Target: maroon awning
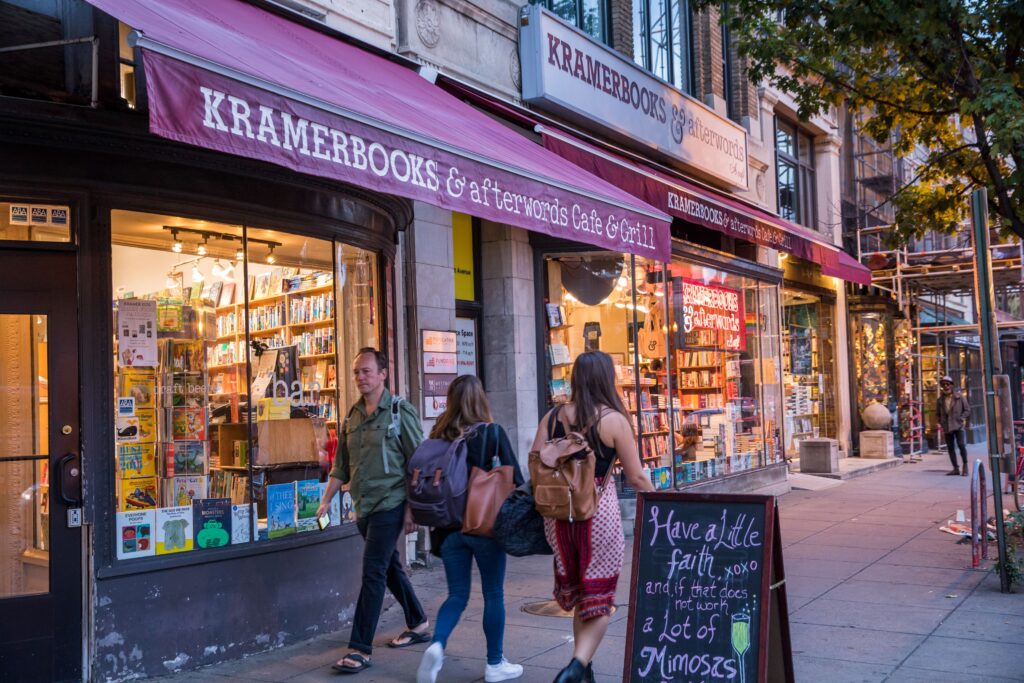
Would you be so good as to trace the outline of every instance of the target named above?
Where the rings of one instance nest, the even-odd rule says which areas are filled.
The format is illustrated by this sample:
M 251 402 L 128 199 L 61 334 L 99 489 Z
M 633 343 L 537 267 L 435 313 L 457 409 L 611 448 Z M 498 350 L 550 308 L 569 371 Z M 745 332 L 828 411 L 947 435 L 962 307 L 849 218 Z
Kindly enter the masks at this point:
M 645 202 L 683 220 L 741 239 L 786 252 L 821 265 L 823 273 L 861 284 L 870 284 L 870 271 L 816 233 L 726 195 L 600 149 L 559 130 L 539 125 L 545 147 L 593 174 L 640 198 Z
M 401 65 L 238 0 L 88 0 L 136 30 L 144 61 L 151 132 L 172 140 L 276 164 L 301 172 L 437 205 L 447 209 L 617 251 L 666 260 L 671 254 L 670 216 L 520 136 Z

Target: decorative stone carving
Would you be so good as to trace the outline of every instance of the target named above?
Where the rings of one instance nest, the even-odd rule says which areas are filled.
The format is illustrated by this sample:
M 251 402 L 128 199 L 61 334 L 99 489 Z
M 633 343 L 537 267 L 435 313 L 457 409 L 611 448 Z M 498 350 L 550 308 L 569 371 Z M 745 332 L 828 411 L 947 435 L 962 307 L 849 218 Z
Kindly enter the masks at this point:
M 510 74 L 512 82 L 516 90 L 521 90 L 521 66 L 520 59 L 517 47 L 513 47 L 510 52 L 509 65 Z
M 436 47 L 440 40 L 441 34 L 441 22 L 440 11 L 435 0 L 419 0 L 415 8 L 415 21 L 417 34 L 423 44 L 430 49 Z
M 757 198 L 762 201 L 764 201 L 766 193 L 766 183 L 763 171 L 755 174 L 755 187 Z

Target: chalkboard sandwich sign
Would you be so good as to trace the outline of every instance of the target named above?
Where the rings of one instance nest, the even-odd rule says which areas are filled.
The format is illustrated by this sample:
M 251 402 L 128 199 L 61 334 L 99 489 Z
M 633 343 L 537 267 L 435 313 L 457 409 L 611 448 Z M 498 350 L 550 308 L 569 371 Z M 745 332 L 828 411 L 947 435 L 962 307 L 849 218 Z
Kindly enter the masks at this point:
M 638 494 L 623 682 L 688 682 L 790 683 L 794 680 L 786 605 L 784 571 L 775 502 L 772 496 L 696 494 L 663 492 Z

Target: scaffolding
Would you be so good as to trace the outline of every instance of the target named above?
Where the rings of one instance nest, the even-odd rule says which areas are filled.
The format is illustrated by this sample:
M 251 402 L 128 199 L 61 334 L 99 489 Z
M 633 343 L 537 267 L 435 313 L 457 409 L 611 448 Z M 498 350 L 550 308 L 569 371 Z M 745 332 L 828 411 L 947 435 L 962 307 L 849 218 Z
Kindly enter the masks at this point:
M 974 306 L 975 271 L 969 226 L 964 226 L 947 247 L 939 249 L 916 249 L 911 246 L 892 247 L 886 244 L 892 225 L 861 226 L 857 233 L 857 255 L 860 261 L 872 271 L 872 286 L 892 296 L 899 311 L 911 322 L 910 329 L 913 336 L 912 365 L 909 386 L 897 383 L 898 403 L 910 425 L 902 431 L 909 437 L 911 454 L 927 451 L 925 416 L 929 405 L 934 402 L 935 377 L 925 377 L 925 365 L 934 374 L 941 376 L 953 372 L 948 365 L 952 345 L 976 347 L 980 329 Z M 1004 242 L 991 244 L 993 281 L 998 307 L 996 324 L 1000 345 L 1024 341 L 1024 246 L 1019 242 Z M 924 353 L 924 336 L 932 340 L 939 353 Z

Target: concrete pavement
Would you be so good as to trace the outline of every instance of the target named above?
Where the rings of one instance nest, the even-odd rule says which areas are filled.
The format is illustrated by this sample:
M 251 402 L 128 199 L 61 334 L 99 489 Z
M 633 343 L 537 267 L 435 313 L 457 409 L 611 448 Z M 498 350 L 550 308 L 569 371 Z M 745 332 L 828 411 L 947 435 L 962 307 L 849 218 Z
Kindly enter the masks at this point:
M 779 498 L 794 656 L 798 682 L 929 683 L 1024 680 L 1024 661 L 1018 656 L 1024 643 L 1024 594 L 1000 595 L 997 579 L 989 569 L 971 570 L 969 545 L 957 545 L 957 538 L 937 529 L 959 509 L 969 511 L 968 478 L 943 476 L 949 467 L 945 454 L 930 454 L 923 461 L 869 474 L 826 489 L 795 491 Z M 524 682 L 548 682 L 571 657 L 571 625 L 567 618 L 533 616 L 522 611 L 524 604 L 550 597 L 551 579 L 550 558 L 510 559 L 506 584 L 507 612 L 506 657 L 525 666 Z M 337 681 L 328 666 L 346 653 L 347 630 L 230 663 L 172 677 L 174 681 Z M 481 599 L 474 594 L 462 622 L 453 634 L 439 681 L 480 681 L 485 667 Z M 613 616 L 609 634 L 595 661 L 598 682 L 620 681 L 625 640 L 628 570 L 620 580 L 620 610 Z M 376 649 L 372 668 L 352 679 L 366 683 L 386 683 L 411 681 L 424 645 L 401 650 Z M 445 596 L 443 572 L 437 562 L 430 568 L 415 572 L 413 579 L 429 613 L 434 614 Z M 401 615 L 391 609 L 382 617 L 379 644 L 401 631 Z

